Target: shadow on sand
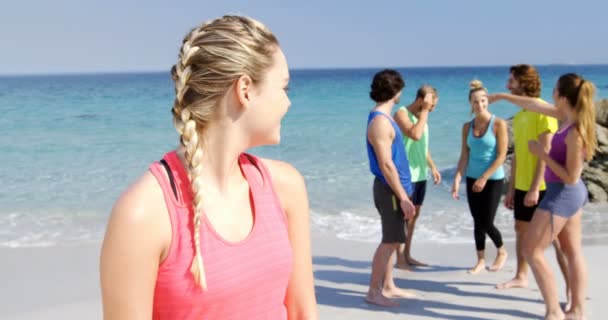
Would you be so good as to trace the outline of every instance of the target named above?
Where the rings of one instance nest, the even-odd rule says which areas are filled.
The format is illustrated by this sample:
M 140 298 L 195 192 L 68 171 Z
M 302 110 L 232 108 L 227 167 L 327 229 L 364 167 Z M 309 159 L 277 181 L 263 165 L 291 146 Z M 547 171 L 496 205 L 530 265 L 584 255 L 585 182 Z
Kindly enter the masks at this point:
M 317 300 L 319 304 L 342 308 L 372 310 L 415 316 L 457 320 L 475 320 L 488 319 L 469 315 L 465 316 L 453 315 L 449 313 L 467 312 L 493 314 L 497 315 L 492 319 L 502 319 L 506 316 L 517 317 L 523 319 L 540 319 L 538 315 L 515 309 L 491 308 L 474 306 L 474 300 L 479 299 L 489 299 L 519 301 L 527 303 L 543 303 L 538 300 L 487 292 L 475 292 L 463 290 L 457 286 L 485 286 L 494 289 L 490 284 L 478 282 L 444 282 L 428 280 L 394 278 L 398 287 L 415 290 L 419 292 L 439 293 L 448 294 L 465 298 L 472 303 L 459 304 L 428 300 L 419 297 L 412 299 L 403 299 L 399 300 L 400 305 L 395 308 L 385 308 L 367 304 L 364 300 L 366 292 L 332 287 L 323 285 L 316 285 Z M 324 266 L 324 269 L 315 271 L 315 279 L 338 284 L 352 284 L 366 288 L 369 284 L 369 273 L 370 261 L 355 261 L 332 257 L 317 256 L 312 259 L 316 266 Z M 467 268 L 447 266 L 432 266 L 428 268 L 417 268 L 415 273 L 424 272 L 439 272 L 462 271 Z M 365 271 L 355 271 L 335 270 L 331 268 L 326 268 L 331 266 L 353 269 L 365 269 Z M 445 309 L 446 313 L 440 311 Z

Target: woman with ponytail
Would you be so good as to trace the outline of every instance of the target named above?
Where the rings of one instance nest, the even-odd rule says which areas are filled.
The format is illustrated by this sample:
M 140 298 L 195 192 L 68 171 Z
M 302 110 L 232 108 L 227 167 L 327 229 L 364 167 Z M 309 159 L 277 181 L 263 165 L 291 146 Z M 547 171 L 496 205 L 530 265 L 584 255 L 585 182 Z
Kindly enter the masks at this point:
M 584 162 L 592 159 L 597 145 L 595 129 L 595 108 L 593 102 L 595 88 L 593 84 L 576 74 L 570 73 L 561 76 L 557 82 L 553 95 L 555 106 L 538 99 L 508 94 L 496 94 L 490 99 L 495 100 L 503 99 L 528 110 L 557 118 L 560 122 L 560 128 L 553 137 L 550 152 L 545 151 L 537 141 L 529 141 L 529 150 L 547 163 L 545 175 L 547 186 L 546 193 L 534 215 L 525 238 L 523 251 L 533 271 L 546 305 L 546 319 L 584 319 L 584 305 L 587 281 L 585 260 L 582 254 L 582 228 L 581 224 L 582 208 L 587 201 L 588 192 L 581 179 Z M 544 250 L 556 236 L 559 241 L 569 263 L 572 298 L 570 310 L 561 310 L 553 274 L 544 257 Z
M 102 248 L 100 266 L 104 319 L 317 319 L 312 270 L 307 193 L 302 175 L 287 163 L 259 158 L 244 152 L 254 146 L 277 144 L 280 140 L 280 122 L 290 106 L 287 90 L 289 74 L 286 60 L 275 36 L 261 23 L 248 17 L 225 16 L 197 26 L 184 38 L 177 62 L 171 72 L 176 94 L 172 110 L 174 125 L 179 135 L 179 146 L 150 167 L 149 171 L 123 193 L 112 210 Z

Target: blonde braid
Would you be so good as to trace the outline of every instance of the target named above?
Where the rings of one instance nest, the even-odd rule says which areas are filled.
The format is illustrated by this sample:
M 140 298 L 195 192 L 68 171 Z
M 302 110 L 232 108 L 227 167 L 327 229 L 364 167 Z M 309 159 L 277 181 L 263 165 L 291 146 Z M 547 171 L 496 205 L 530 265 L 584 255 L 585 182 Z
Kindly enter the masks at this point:
M 196 283 L 206 291 L 207 287 L 201 250 L 200 232 L 202 207 L 202 180 L 203 134 L 209 123 L 221 116 L 222 109 L 217 106 L 219 101 L 238 78 L 243 75 L 249 75 L 256 84 L 263 79 L 265 72 L 272 64 L 272 55 L 278 47 L 278 42 L 272 33 L 262 24 L 248 17 L 234 16 L 225 16 L 206 23 L 194 29 L 184 38 L 177 62 L 170 72 L 175 83 L 175 98 L 172 111 L 174 125 L 180 136 L 181 145 L 185 148 L 185 159 L 193 195 L 193 239 L 195 252 L 190 271 L 193 275 Z
M 204 273 L 204 268 L 200 245 L 200 230 L 202 206 L 202 165 L 201 165 L 203 153 L 199 146 L 200 142 L 196 127 L 196 122 L 190 118 L 190 113 L 187 109 L 183 109 L 181 115 L 181 119 L 184 124 L 184 130 L 182 136 L 182 142 L 186 148 L 186 159 L 189 165 L 188 171 L 194 197 L 193 204 L 193 223 L 194 227 L 193 234 L 195 253 L 190 270 L 194 277 L 197 284 L 201 286 L 203 290 L 207 289 L 206 281 Z
M 200 232 L 202 204 L 202 180 L 201 176 L 202 170 L 201 162 L 202 158 L 202 151 L 199 147 L 200 142 L 198 135 L 196 123 L 192 118 L 189 109 L 183 105 L 184 96 L 189 89 L 188 82 L 192 74 L 192 69 L 190 65 L 190 61 L 196 52 L 200 51 L 200 47 L 191 45 L 191 42 L 197 39 L 203 32 L 194 29 L 190 34 L 187 41 L 184 42 L 175 70 L 176 99 L 173 110 L 174 116 L 174 125 L 181 137 L 181 144 L 186 148 L 186 159 L 188 166 L 188 173 L 194 197 L 193 206 L 193 237 L 195 253 L 190 270 L 194 277 L 196 283 L 201 286 L 203 290 L 207 290 L 206 277 L 205 279 L 203 260 L 200 247 Z

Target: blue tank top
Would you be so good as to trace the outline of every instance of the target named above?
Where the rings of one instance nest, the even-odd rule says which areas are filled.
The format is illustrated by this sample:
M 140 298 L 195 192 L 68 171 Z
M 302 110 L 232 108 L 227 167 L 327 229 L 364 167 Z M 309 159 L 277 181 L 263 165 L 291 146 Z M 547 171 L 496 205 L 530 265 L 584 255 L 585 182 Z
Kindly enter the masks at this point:
M 389 120 L 395 132 L 395 137 L 392 143 L 391 150 L 391 157 L 398 172 L 401 183 L 406 193 L 411 196 L 412 192 L 411 177 L 408 160 L 403 142 L 403 137 L 400 129 L 392 118 L 381 112 L 374 111 L 369 114 L 367 123 L 369 131 L 369 125 L 374 118 L 379 115 L 384 116 Z M 370 167 L 370 171 L 387 186 L 388 184 L 380 169 L 375 151 L 367 138 L 367 133 L 366 136 L 367 148 Z
M 483 136 L 479 137 L 475 137 L 473 134 L 474 119 L 470 122 L 468 135 L 467 136 L 467 145 L 469 148 L 469 157 L 465 176 L 476 179 L 482 176 L 484 172 L 488 169 L 495 160 L 497 155 L 497 141 L 493 131 L 495 119 L 495 116 L 492 116 L 487 129 Z M 487 180 L 499 180 L 504 178 L 504 170 L 502 164 Z

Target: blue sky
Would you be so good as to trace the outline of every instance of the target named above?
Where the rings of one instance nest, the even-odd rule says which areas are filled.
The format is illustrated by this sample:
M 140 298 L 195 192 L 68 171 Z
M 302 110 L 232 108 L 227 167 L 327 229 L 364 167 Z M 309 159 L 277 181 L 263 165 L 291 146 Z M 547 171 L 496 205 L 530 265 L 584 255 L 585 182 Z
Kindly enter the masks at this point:
M 155 71 L 167 70 L 175 61 L 181 38 L 190 28 L 203 21 L 226 13 L 247 14 L 267 24 L 278 37 L 292 68 L 323 68 L 340 67 L 504 65 L 523 62 L 537 64 L 608 64 L 608 25 L 605 21 L 608 10 L 608 0 L 586 1 L 494 0 L 358 1 L 326 0 L 296 1 L 243 1 L 221 0 L 214 1 L 124 0 L 20 0 L 3 2 L 0 12 L 0 74 Z

